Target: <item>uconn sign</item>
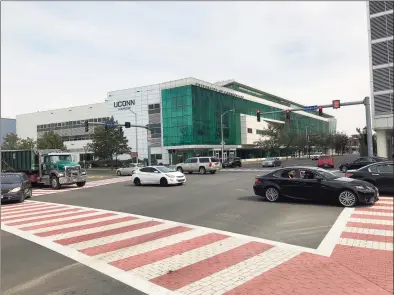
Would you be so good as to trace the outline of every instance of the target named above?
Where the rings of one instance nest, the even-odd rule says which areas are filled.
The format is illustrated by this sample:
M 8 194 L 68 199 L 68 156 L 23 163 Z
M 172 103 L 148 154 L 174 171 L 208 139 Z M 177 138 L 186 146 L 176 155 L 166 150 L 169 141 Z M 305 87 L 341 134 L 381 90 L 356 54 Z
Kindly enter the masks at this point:
M 119 110 L 130 110 L 132 105 L 135 105 L 135 100 L 123 100 L 125 101 L 120 101 L 114 102 L 114 108 L 117 108 Z

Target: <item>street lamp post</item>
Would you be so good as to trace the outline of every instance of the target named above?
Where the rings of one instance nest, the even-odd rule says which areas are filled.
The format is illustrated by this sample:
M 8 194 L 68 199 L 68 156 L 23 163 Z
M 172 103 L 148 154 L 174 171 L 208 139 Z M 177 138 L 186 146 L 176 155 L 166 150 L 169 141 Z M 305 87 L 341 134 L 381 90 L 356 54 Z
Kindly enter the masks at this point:
M 139 162 L 138 146 L 138 127 L 135 127 L 136 135 L 136 147 L 135 145 L 136 149 L 136 164 L 140 163 Z M 135 125 L 137 125 L 137 115 L 134 111 L 130 110 L 130 112 L 132 112 L 135 116 Z
M 232 110 L 228 110 L 221 114 L 221 161 L 223 166 L 224 156 L 224 142 L 223 125 L 223 117 L 226 113 L 230 112 L 234 112 L 236 110 L 234 109 L 230 109 Z

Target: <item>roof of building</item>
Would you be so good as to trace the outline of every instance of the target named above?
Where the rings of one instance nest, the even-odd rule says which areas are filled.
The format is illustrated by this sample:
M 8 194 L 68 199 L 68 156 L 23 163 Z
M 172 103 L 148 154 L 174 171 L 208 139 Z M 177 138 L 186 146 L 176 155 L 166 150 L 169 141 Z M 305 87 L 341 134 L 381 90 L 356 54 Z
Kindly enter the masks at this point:
M 225 80 L 227 81 L 222 81 L 215 83 L 215 85 L 228 88 L 231 89 L 248 94 L 270 101 L 291 107 L 301 107 L 301 108 L 305 107 L 304 105 L 285 99 L 280 97 L 260 90 L 234 80 Z M 329 118 L 334 118 L 333 116 L 326 114 L 323 113 L 322 117 Z

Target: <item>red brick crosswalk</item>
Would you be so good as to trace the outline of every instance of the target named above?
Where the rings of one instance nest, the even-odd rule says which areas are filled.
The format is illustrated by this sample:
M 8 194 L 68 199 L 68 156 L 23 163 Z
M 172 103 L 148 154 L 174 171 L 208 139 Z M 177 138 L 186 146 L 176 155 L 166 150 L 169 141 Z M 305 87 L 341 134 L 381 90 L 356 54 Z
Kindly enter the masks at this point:
M 330 258 L 316 254 L 308 253 L 289 247 L 259 241 L 254 238 L 245 238 L 229 233 L 168 221 L 117 212 L 51 203 L 28 201 L 22 204 L 14 204 L 1 207 L 1 221 L 2 229 L 36 242 L 69 257 L 81 257 L 81 261 L 108 265 L 115 278 L 133 276 L 161 289 L 152 289 L 146 293 L 159 295 L 161 290 L 174 291 L 178 294 L 203 295 L 209 294 L 286 295 L 290 294 L 303 295 L 346 294 L 385 295 L 392 294 L 393 264 L 393 198 L 383 198 L 373 207 L 355 209 Z

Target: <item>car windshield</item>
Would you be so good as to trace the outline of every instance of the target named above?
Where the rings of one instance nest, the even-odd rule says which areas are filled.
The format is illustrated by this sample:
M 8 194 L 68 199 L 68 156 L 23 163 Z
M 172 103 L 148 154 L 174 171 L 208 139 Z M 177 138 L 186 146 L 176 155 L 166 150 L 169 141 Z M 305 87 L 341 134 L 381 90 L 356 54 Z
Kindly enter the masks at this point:
M 275 160 L 275 158 L 266 158 L 265 161 L 271 161 Z
M 20 183 L 21 181 L 21 177 L 18 175 L 1 175 L 1 183 L 4 184 L 13 184 Z
M 159 167 L 155 167 L 156 169 L 163 173 L 176 172 L 176 170 L 163 166 L 157 166 Z
M 50 155 L 51 161 L 55 162 L 64 161 L 72 161 L 72 159 L 71 155 L 52 155 L 51 157 Z

